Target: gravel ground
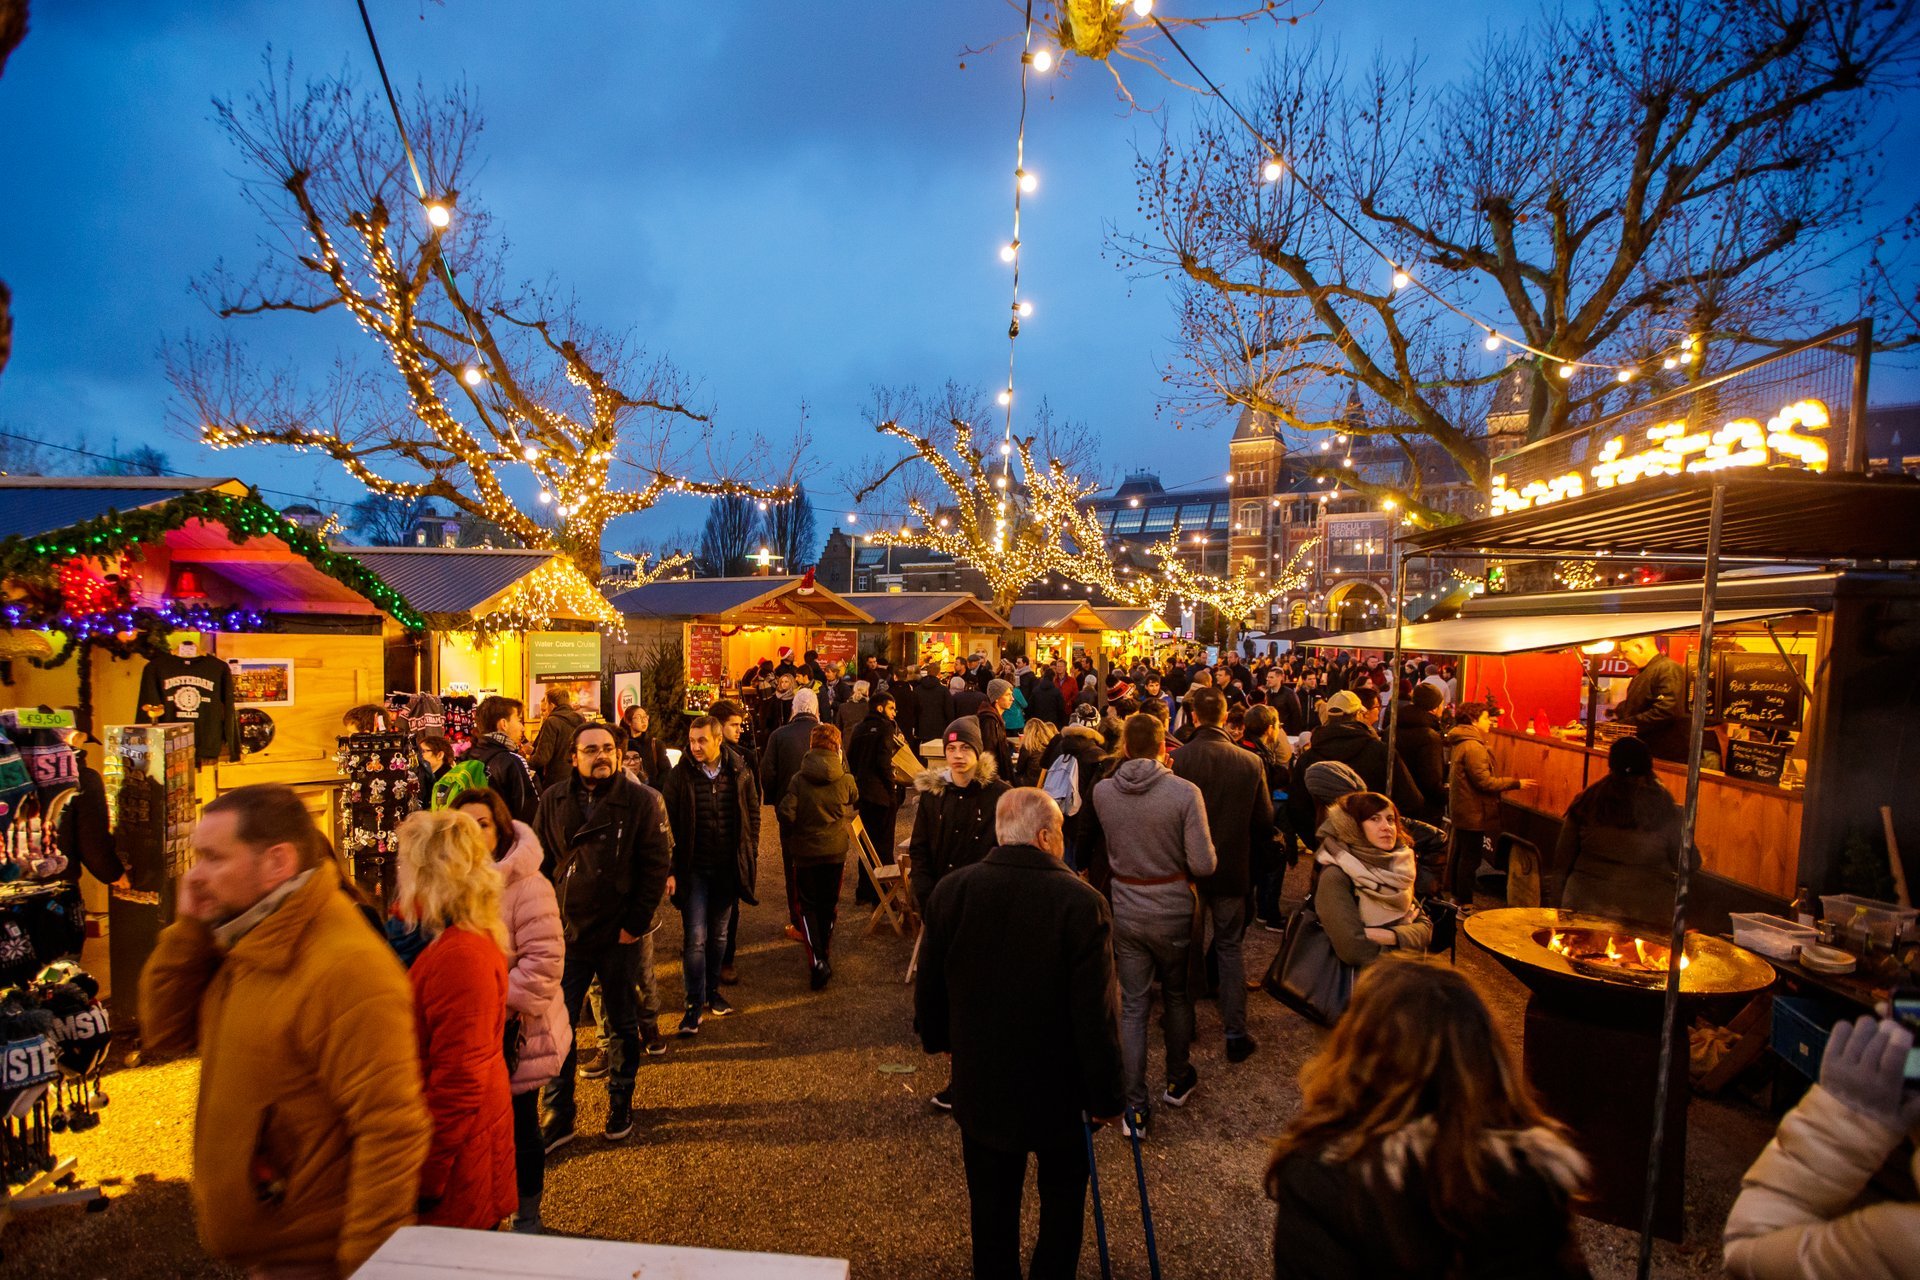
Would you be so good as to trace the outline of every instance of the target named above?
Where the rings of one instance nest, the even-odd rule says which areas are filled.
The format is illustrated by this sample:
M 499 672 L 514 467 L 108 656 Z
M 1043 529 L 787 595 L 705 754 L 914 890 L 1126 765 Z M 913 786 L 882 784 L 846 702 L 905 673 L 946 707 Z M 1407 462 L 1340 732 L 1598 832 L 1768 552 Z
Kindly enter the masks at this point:
M 637 1131 L 622 1144 L 603 1143 L 604 1089 L 590 1081 L 580 1087 L 580 1138 L 550 1161 L 545 1216 L 551 1230 L 612 1239 L 846 1257 L 857 1277 L 962 1277 L 968 1274 L 967 1204 L 955 1126 L 929 1109 L 926 1097 L 945 1083 L 944 1061 L 927 1059 L 910 1033 L 910 991 L 902 983 L 911 944 L 885 931 L 862 937 L 866 911 L 852 907 L 849 877 L 830 988 L 810 993 L 798 947 L 785 940 L 779 860 L 768 822 L 761 907 L 743 912 L 735 1018 L 707 1022 L 698 1036 L 643 1064 L 636 1096 Z M 1259 1188 L 1266 1146 L 1298 1104 L 1294 1079 L 1325 1034 L 1257 992 L 1249 1014 L 1261 1051 L 1244 1065 L 1225 1063 L 1221 1025 L 1211 1003 L 1200 1006 L 1195 1057 L 1202 1085 L 1184 1110 L 1158 1109 L 1145 1161 L 1161 1254 L 1169 1276 L 1260 1276 L 1270 1269 L 1271 1216 Z M 80 1157 L 82 1174 L 107 1181 L 114 1205 L 101 1215 L 60 1207 L 17 1219 L 0 1238 L 8 1280 L 135 1279 L 236 1274 L 205 1259 L 194 1242 L 187 1185 L 196 1064 L 177 1062 L 120 1069 L 106 1080 L 113 1100 L 99 1129 L 59 1139 L 58 1151 Z M 1753 1107 L 1695 1099 L 1690 1116 L 1687 1242 L 1656 1247 L 1657 1276 L 1719 1275 L 1718 1234 L 1743 1171 L 1771 1135 L 1772 1121 Z M 1115 1132 L 1095 1140 L 1118 1276 L 1147 1275 L 1131 1152 Z M 1459 953 L 1517 1039 L 1525 990 L 1466 943 Z M 1632 1275 L 1635 1236 L 1619 1229 L 1583 1221 L 1581 1234 L 1599 1276 Z M 669 923 L 661 939 L 659 977 L 669 1027 L 680 999 L 677 926 Z M 1249 967 L 1263 972 L 1279 938 L 1258 929 L 1249 937 Z M 1081 1274 L 1097 1275 L 1090 1231 Z

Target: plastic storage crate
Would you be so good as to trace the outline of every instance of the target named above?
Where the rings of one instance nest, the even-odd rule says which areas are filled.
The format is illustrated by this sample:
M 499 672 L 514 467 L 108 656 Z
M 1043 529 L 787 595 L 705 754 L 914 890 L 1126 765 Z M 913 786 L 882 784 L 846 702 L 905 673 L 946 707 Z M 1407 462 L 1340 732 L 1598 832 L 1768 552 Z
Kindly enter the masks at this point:
M 1776 996 L 1772 1002 L 1771 1049 L 1794 1071 L 1810 1080 L 1817 1080 L 1820 1066 L 1836 1017 L 1823 1002 L 1803 997 Z

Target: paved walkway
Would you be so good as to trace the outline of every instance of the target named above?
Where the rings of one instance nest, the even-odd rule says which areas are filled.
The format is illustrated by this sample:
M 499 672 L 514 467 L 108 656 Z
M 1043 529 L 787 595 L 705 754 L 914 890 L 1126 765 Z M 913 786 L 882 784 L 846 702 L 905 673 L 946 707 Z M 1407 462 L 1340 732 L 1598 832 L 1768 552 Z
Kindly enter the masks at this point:
M 902 982 L 910 945 L 886 932 L 862 938 L 849 877 L 831 987 L 810 993 L 799 948 L 784 938 L 784 895 L 770 821 L 763 858 L 763 906 L 744 911 L 736 1017 L 706 1023 L 699 1036 L 642 1065 L 636 1097 L 637 1131 L 619 1145 L 599 1140 L 605 1091 L 592 1081 L 581 1084 L 581 1137 L 554 1158 L 548 1173 L 547 1222 L 554 1230 L 609 1238 L 847 1257 L 856 1277 L 962 1277 L 968 1274 L 966 1197 L 954 1124 L 929 1110 L 926 1097 L 946 1082 L 944 1061 L 927 1059 L 910 1033 L 911 995 Z M 1201 1005 L 1195 1057 L 1202 1083 L 1184 1110 L 1158 1109 L 1146 1162 L 1162 1256 L 1172 1280 L 1271 1274 L 1271 1213 L 1259 1189 L 1266 1145 L 1296 1105 L 1295 1075 L 1325 1034 L 1256 992 L 1250 1014 L 1261 1051 L 1243 1065 L 1226 1064 L 1220 1022 L 1211 1004 Z M 58 1150 L 81 1156 L 83 1172 L 124 1179 L 110 1211 L 91 1217 L 62 1209 L 15 1223 L 1 1239 L 8 1277 L 168 1277 L 228 1274 L 201 1258 L 192 1240 L 186 1187 L 195 1066 L 185 1062 L 118 1070 L 106 1082 L 114 1099 L 99 1130 L 61 1137 Z M 1657 1275 L 1718 1275 L 1717 1235 L 1740 1172 L 1765 1141 L 1772 1126 L 1753 1110 L 1695 1100 L 1688 1195 L 1697 1227 L 1687 1249 L 1659 1246 Z M 1130 1154 L 1115 1132 L 1096 1140 L 1118 1276 L 1147 1275 Z M 1523 990 L 1462 944 L 1459 962 L 1474 971 L 1517 1036 Z M 1583 1232 L 1599 1275 L 1631 1275 L 1632 1236 L 1591 1224 Z M 677 923 L 662 929 L 660 977 L 669 1026 L 681 1001 Z M 1264 970 L 1278 937 L 1258 930 L 1249 940 L 1250 961 Z M 1090 1225 L 1082 1275 L 1097 1275 Z

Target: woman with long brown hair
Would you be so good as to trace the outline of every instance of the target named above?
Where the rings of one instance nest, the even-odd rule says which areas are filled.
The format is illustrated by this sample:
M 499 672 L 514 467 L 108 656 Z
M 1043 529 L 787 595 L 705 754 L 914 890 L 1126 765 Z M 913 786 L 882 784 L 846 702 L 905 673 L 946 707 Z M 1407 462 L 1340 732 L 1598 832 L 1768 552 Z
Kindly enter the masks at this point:
M 1422 955 L 1432 935 L 1432 926 L 1415 901 L 1418 864 L 1407 832 L 1391 799 L 1378 793 L 1360 791 L 1344 795 L 1330 805 L 1317 833 L 1321 841 L 1315 856 L 1317 876 L 1312 903 L 1338 959 L 1355 967 L 1370 965 L 1388 950 Z
M 1460 1276 L 1525 1276 L 1541 1280 L 1583 1280 L 1591 1275 L 1573 1232 L 1571 1205 L 1587 1175 L 1587 1164 L 1560 1126 L 1542 1112 L 1478 992 L 1462 973 L 1436 963 L 1377 965 L 1363 975 L 1325 1047 L 1301 1070 L 1302 1108 L 1275 1147 L 1264 1184 L 1277 1207 L 1274 1243 L 1275 1279 L 1368 1276 L 1432 1280 Z

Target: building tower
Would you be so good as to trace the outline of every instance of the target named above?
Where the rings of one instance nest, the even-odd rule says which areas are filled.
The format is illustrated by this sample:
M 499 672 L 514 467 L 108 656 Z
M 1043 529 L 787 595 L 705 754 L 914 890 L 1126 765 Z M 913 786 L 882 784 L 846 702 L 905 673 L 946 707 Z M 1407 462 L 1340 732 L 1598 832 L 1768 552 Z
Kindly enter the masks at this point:
M 1496 386 L 1486 419 L 1486 449 L 1489 460 L 1495 460 L 1525 445 L 1527 440 L 1535 367 L 1529 358 L 1517 357 L 1510 361 Z
M 1273 574 L 1284 561 L 1276 558 L 1276 542 L 1281 539 L 1280 514 L 1275 496 L 1280 487 L 1286 447 L 1274 418 L 1249 408 L 1243 410 L 1230 443 L 1228 573 L 1250 559 L 1255 573 Z M 1265 625 L 1266 619 L 1256 619 L 1256 625 Z

